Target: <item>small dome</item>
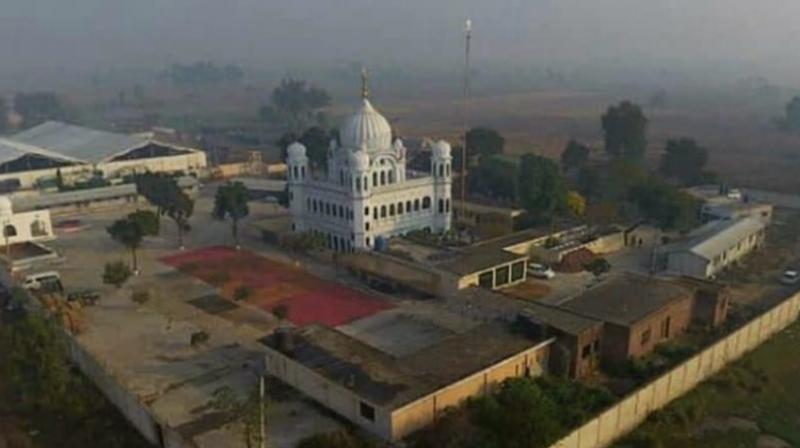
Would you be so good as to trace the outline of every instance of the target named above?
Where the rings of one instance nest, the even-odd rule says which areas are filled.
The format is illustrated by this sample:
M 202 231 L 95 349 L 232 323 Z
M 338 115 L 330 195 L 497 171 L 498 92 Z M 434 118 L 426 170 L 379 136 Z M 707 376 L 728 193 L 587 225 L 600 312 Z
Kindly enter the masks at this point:
M 357 151 L 350 153 L 349 158 L 349 163 L 352 168 L 359 171 L 368 171 L 370 164 L 370 158 L 368 154 L 362 149 Z
M 13 215 L 13 208 L 12 204 L 10 200 L 7 196 L 0 196 L 0 216 L 9 216 Z
M 340 142 L 342 147 L 353 149 L 359 148 L 363 145 L 367 147 L 369 151 L 378 151 L 388 149 L 392 146 L 391 138 L 392 134 L 391 128 L 387 120 L 377 111 L 373 107 L 368 99 L 364 98 L 360 108 L 351 116 L 345 120 L 340 128 Z
M 446 159 L 451 158 L 451 147 L 449 143 L 443 140 L 440 140 L 432 144 L 432 154 L 434 158 L 441 159 Z
M 287 151 L 287 156 L 290 161 L 293 160 L 298 161 L 306 159 L 306 150 L 305 146 L 298 142 L 294 142 L 288 146 Z

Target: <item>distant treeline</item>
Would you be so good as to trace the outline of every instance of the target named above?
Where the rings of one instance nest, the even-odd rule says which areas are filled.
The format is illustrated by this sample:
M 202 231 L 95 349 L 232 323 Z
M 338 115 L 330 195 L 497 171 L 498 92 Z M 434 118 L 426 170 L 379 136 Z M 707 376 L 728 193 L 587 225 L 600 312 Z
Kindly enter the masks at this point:
M 242 68 L 236 65 L 231 64 L 219 66 L 209 61 L 199 61 L 192 64 L 173 64 L 162 73 L 162 77 L 177 85 L 184 86 L 191 86 L 205 84 L 236 83 L 242 80 L 244 76 L 244 72 Z

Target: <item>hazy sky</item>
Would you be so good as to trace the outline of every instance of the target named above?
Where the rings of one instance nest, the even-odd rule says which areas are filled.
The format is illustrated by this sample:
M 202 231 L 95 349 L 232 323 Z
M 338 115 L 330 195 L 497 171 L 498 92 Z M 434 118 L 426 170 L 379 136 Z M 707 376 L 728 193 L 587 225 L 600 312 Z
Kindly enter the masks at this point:
M 797 38 L 800 31 L 800 0 L 301 0 L 287 1 L 265 0 L 0 0 L 0 70 L 42 67 L 95 68 L 107 66 L 160 66 L 177 60 L 187 62 L 201 58 L 272 68 L 301 64 L 311 66 L 339 61 L 362 61 L 368 64 L 451 65 L 460 60 L 460 36 L 465 16 L 474 19 L 476 60 L 533 64 L 539 61 L 558 61 L 568 65 L 600 60 L 606 63 L 671 62 L 700 69 L 718 61 L 747 64 L 767 75 L 788 81 L 800 73 Z

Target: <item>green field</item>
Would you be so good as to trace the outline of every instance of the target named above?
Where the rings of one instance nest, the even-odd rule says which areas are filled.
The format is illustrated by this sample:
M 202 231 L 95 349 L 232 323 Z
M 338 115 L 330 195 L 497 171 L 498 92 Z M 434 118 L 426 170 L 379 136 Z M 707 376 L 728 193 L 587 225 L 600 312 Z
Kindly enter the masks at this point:
M 776 447 L 800 447 L 800 323 L 795 323 L 784 331 L 776 335 L 755 351 L 724 370 L 663 410 L 654 414 L 640 427 L 626 438 L 616 444 L 616 448 L 673 447 L 691 448 Z

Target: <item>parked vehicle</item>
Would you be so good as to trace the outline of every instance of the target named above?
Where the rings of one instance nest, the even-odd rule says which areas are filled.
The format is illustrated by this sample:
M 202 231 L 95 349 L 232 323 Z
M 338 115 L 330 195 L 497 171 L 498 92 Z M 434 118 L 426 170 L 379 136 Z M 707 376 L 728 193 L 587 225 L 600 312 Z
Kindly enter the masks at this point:
M 529 263 L 528 271 L 531 276 L 542 279 L 550 279 L 555 276 L 555 272 L 548 266 L 543 264 L 537 263 Z
M 56 283 L 60 285 L 61 281 L 59 273 L 55 271 L 48 271 L 27 275 L 22 285 L 25 289 L 32 290 L 40 290 L 44 284 L 51 284 Z
M 785 285 L 795 285 L 800 283 L 800 272 L 794 269 L 788 269 L 783 272 L 781 277 L 780 282 Z

